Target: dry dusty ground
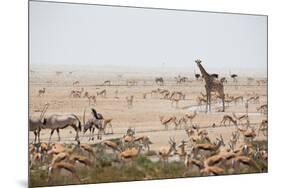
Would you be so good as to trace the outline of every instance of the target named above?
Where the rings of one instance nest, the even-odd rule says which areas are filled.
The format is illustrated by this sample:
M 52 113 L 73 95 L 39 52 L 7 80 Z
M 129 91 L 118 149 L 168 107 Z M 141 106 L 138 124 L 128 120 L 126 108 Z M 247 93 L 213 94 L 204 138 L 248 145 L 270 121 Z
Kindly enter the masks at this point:
M 233 112 L 241 113 L 245 113 L 245 104 L 231 104 L 226 108 L 226 112 L 216 112 L 217 105 L 213 106 L 212 112 L 207 114 L 203 112 L 204 108 L 192 107 L 197 104 L 196 99 L 201 91 L 205 93 L 204 83 L 200 81 L 193 81 L 185 84 L 177 85 L 173 78 L 178 73 L 165 74 L 164 78 L 165 82 L 165 86 L 158 86 L 153 81 L 156 76 L 152 74 L 144 73 L 115 71 L 100 71 L 97 69 L 87 69 L 75 71 L 71 74 L 65 71 L 60 75 L 55 74 L 56 69 L 51 67 L 37 68 L 30 75 L 30 83 L 29 104 L 30 116 L 40 116 L 40 111 L 46 102 L 50 103 L 46 116 L 53 114 L 60 114 L 73 113 L 79 116 L 82 122 L 83 110 L 86 109 L 86 118 L 90 118 L 90 107 L 94 107 L 99 112 L 103 114 L 105 118 L 113 118 L 113 127 L 115 135 L 104 135 L 103 140 L 105 139 L 123 136 L 129 127 L 135 128 L 137 135 L 145 135 L 149 136 L 152 142 L 151 149 L 157 149 L 161 146 L 167 146 L 169 137 L 174 137 L 177 142 L 183 139 L 188 140 L 184 130 L 174 130 L 174 126 L 170 126 L 167 132 L 159 120 L 159 115 L 164 115 L 168 116 L 175 115 L 178 117 L 198 109 L 198 115 L 193 121 L 201 127 L 208 127 L 211 140 L 221 134 L 227 142 L 234 127 L 223 127 L 211 128 L 212 123 L 219 124 L 223 115 Z M 250 85 L 245 77 L 239 77 L 237 87 L 235 87 L 231 79 L 228 77 L 228 84 L 225 84 L 225 93 L 236 96 L 241 95 L 248 99 L 247 94 L 252 95 L 254 92 L 260 96 L 260 104 L 249 104 L 249 114 L 251 123 L 260 123 L 262 119 L 268 118 L 256 112 L 256 107 L 267 103 L 267 85 L 258 86 L 254 80 Z M 178 108 L 172 107 L 170 101 L 162 99 L 156 95 L 152 97 L 149 94 L 146 99 L 141 98 L 143 93 L 148 92 L 157 88 L 161 88 L 176 91 L 183 91 L 186 95 L 186 99 L 179 102 Z M 96 92 L 106 88 L 108 96 L 105 98 L 97 97 L 97 105 L 89 105 L 87 98 L 73 98 L 69 97 L 71 90 L 75 89 L 80 90 L 82 87 L 91 94 L 96 94 Z M 74 142 L 75 131 L 71 128 L 67 128 L 60 131 L 62 139 L 61 142 L 65 143 Z M 124 97 L 134 95 L 135 99 L 132 108 L 128 108 Z M 41 130 L 41 141 L 47 141 L 51 130 Z M 134 79 L 139 81 L 137 86 L 126 86 L 126 80 Z M 38 97 L 38 90 L 42 88 L 46 88 L 46 92 L 44 96 Z M 80 136 L 82 142 L 93 142 L 88 140 L 88 135 L 83 136 L 81 132 Z M 100 86 L 106 80 L 111 80 L 111 86 Z M 261 134 L 255 139 L 259 140 L 263 140 L 267 138 Z M 81 83 L 74 87 L 72 84 L 76 79 Z M 34 135 L 30 132 L 29 137 L 31 143 L 34 139 Z M 57 136 L 55 132 L 51 141 L 57 141 Z M 115 98 L 115 91 L 118 90 L 118 99 Z M 193 75 L 190 73 L 189 78 L 194 80 Z M 261 79 L 261 77 L 254 77 L 255 81 Z

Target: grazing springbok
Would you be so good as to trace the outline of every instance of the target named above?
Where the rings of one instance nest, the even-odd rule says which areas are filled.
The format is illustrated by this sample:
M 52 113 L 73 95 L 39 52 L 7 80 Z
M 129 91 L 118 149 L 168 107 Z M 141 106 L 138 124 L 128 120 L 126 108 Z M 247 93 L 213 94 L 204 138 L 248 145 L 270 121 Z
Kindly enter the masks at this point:
M 268 110 L 268 105 L 267 104 L 263 104 L 265 105 L 261 105 L 260 107 L 257 107 L 257 111 L 261 113 L 262 114 L 267 114 Z
M 79 140 L 79 131 L 81 131 L 81 123 L 79 119 L 76 115 L 72 114 L 68 114 L 62 115 L 52 114 L 54 115 L 51 115 L 46 118 L 44 118 L 44 127 L 42 128 L 51 129 L 51 133 L 49 139 L 49 143 L 50 141 L 54 131 L 56 130 L 58 135 L 58 141 L 60 141 L 59 129 L 63 129 L 70 126 L 76 131 L 76 135 L 75 140 Z
M 193 124 L 193 120 L 197 115 L 197 111 L 195 111 L 191 114 L 185 114 L 185 118 L 190 121 L 191 126 Z
M 44 95 L 46 91 L 46 89 L 44 88 L 40 89 L 38 91 L 38 96 L 40 97 Z
M 253 103 L 259 103 L 259 96 L 257 95 L 255 96 L 253 96 L 247 99 L 248 104 L 251 100 Z
M 235 103 L 236 104 L 239 102 L 243 103 L 243 96 L 236 96 L 238 97 L 234 97 L 233 100 Z
M 110 86 L 111 85 L 111 81 L 109 80 L 105 80 L 107 81 L 104 81 L 102 85 L 105 86 L 106 85 Z
M 246 126 L 249 120 L 249 118 L 247 114 L 242 115 L 240 116 L 236 116 L 236 115 L 233 111 L 232 114 L 233 116 L 236 120 L 237 121 L 241 124 L 243 125 L 243 121 L 247 121 L 245 122 Z
M 145 150 L 147 148 L 148 151 L 150 151 L 150 144 L 152 144 L 152 143 L 149 138 L 148 136 L 143 136 L 135 138 L 134 137 L 134 142 L 140 142 L 140 144 L 142 144 Z
M 169 99 L 171 100 L 171 106 L 172 108 L 174 106 L 174 102 L 176 104 L 176 108 L 178 108 L 178 104 L 180 100 L 179 98 L 173 98 Z
M 106 89 L 102 89 L 104 90 L 97 92 L 97 96 L 100 96 L 105 98 L 106 96 Z
M 105 132 L 105 134 L 113 134 L 113 128 L 111 123 L 113 119 L 114 118 L 110 118 L 108 119 L 104 119 L 103 124 L 103 128 Z M 109 129 L 111 129 L 110 133 L 109 131 L 107 131 L 109 132 L 105 131 Z
M 196 101 L 197 101 L 197 105 L 201 107 L 202 107 L 202 105 L 207 103 L 207 99 L 201 96 L 197 96 Z
M 104 119 L 102 115 L 96 112 L 97 111 L 93 108 L 91 108 L 93 117 L 87 120 L 86 124 L 85 121 L 85 111 L 84 109 L 83 120 L 83 133 L 85 134 L 87 131 L 88 130 L 90 131 L 90 135 L 89 140 L 94 140 L 94 133 L 95 129 L 98 129 L 98 132 L 97 139 L 102 139 L 102 133 L 104 133 L 103 121 Z
M 222 121 L 220 122 L 220 126 L 224 125 L 225 127 L 226 125 L 226 121 L 230 122 L 229 123 L 229 127 L 231 122 L 235 125 L 237 125 L 237 120 L 235 120 L 231 117 L 233 116 L 228 115 L 224 115 Z
M 171 117 L 159 116 L 160 121 L 163 126 L 164 124 L 165 129 L 167 130 L 168 129 L 168 125 L 174 123 L 175 127 L 177 127 L 176 121 L 176 117 L 174 116 Z

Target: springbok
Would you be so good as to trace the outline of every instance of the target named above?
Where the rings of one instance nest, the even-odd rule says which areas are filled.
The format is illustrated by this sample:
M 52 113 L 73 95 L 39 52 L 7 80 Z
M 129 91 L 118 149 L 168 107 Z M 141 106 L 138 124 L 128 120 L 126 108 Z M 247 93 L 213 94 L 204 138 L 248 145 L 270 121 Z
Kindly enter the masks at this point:
M 131 160 L 137 157 L 140 153 L 143 147 L 143 145 L 141 144 L 137 147 L 139 148 L 132 147 L 134 148 L 129 148 L 124 151 L 123 151 L 118 154 L 118 158 L 121 160 L 126 160 L 130 159 L 128 160 L 132 159 Z
M 220 122 L 220 126 L 224 125 L 225 127 L 226 125 L 226 121 L 230 122 L 229 123 L 229 127 L 231 122 L 235 125 L 237 125 L 237 120 L 235 120 L 229 115 L 224 115 L 222 121 Z
M 165 129 L 167 130 L 168 129 L 168 125 L 174 123 L 175 127 L 177 126 L 176 121 L 176 117 L 174 116 L 171 117 L 159 116 L 160 121 L 163 126 L 164 124 Z
M 110 86 L 111 85 L 111 81 L 109 80 L 105 80 L 107 81 L 104 81 L 102 85 L 105 86 L 106 85 Z
M 105 132 L 105 134 L 113 134 L 113 128 L 111 123 L 113 119 L 114 118 L 110 118 L 108 119 L 104 119 L 103 124 L 103 128 Z M 106 131 L 106 130 L 110 128 L 111 129 L 110 133 Z
M 249 118 L 247 114 L 246 114 L 239 116 L 235 116 L 237 115 L 233 112 L 232 111 L 233 116 L 236 120 L 237 121 L 243 125 L 243 120 L 247 122 L 244 124 L 247 124 L 249 120 Z
M 236 171 L 242 167 L 240 166 L 244 166 L 243 169 L 246 167 L 251 168 L 253 168 L 259 171 L 259 172 L 261 171 L 257 164 L 256 163 L 252 158 L 245 156 L 238 156 L 234 158 L 233 163 L 233 167 L 235 171 Z
M 171 136 L 169 139 L 169 147 L 161 147 L 158 153 L 158 154 L 160 158 L 164 163 L 167 162 L 168 162 L 168 158 L 172 155 L 177 152 L 176 145 L 176 143 L 174 139 L 171 139 Z M 172 153 L 173 152 L 175 153 Z
M 89 94 L 87 97 L 88 99 L 88 103 L 90 107 L 91 104 L 91 100 L 95 106 L 96 104 L 96 96 L 94 95 L 90 96 Z
M 101 145 L 105 147 L 111 148 L 114 152 L 117 151 L 121 151 L 121 150 L 117 143 L 110 140 L 106 140 L 102 142 Z
M 178 108 L 178 104 L 180 100 L 179 98 L 173 98 L 169 99 L 171 100 L 171 106 L 172 108 L 174 106 L 174 102 L 176 104 L 176 108 Z
M 187 141 L 183 140 L 182 140 L 180 144 L 177 146 L 180 150 L 180 152 L 177 151 L 176 154 L 179 155 L 180 159 L 184 159 L 187 154 L 186 150 L 185 149 L 186 144 L 187 146 Z
M 251 143 L 253 140 L 257 135 L 255 132 L 255 129 L 253 128 L 250 129 L 252 130 L 247 130 L 243 132 L 242 133 L 244 137 L 244 142 L 250 141 Z
M 267 114 L 268 110 L 268 105 L 266 104 L 262 105 L 261 106 L 256 108 L 258 112 L 260 112 L 262 114 Z
M 106 96 L 106 89 L 102 89 L 104 90 L 97 92 L 97 96 L 101 96 L 105 98 Z
M 132 94 L 129 98 L 127 95 L 126 100 L 128 108 L 132 108 L 133 106 L 133 101 L 134 97 Z
M 192 150 L 193 154 L 195 157 L 199 154 L 201 154 L 203 156 L 209 156 L 213 153 L 217 151 L 221 146 L 225 146 L 224 141 L 222 137 L 222 135 L 220 135 L 220 138 L 216 138 L 217 142 L 218 143 L 212 143 L 200 144 L 196 144 L 194 145 Z
M 195 111 L 191 114 L 185 114 L 186 119 L 188 119 L 189 120 L 191 125 L 193 124 L 193 120 L 197 115 L 197 111 Z
M 234 97 L 233 100 L 235 103 L 236 104 L 239 102 L 243 103 L 243 96 L 236 96 L 238 97 Z
M 143 136 L 135 138 L 134 137 L 134 142 L 140 142 L 140 144 L 142 144 L 145 150 L 147 148 L 148 151 L 150 151 L 150 144 L 152 144 L 152 143 L 149 138 L 148 136 Z

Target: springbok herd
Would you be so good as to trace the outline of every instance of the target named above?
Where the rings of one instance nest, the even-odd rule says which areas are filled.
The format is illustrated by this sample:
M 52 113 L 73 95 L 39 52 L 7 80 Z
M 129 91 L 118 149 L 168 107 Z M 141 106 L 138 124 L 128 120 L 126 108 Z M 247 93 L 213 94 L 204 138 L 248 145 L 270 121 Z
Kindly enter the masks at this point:
M 194 64 L 196 72 L 185 70 L 186 74 L 168 73 L 163 76 L 156 75 L 121 73 L 110 72 L 102 74 L 95 74 L 95 70 L 73 71 L 49 70 L 43 73 L 35 68 L 30 76 L 29 115 L 29 158 L 30 176 L 35 178 L 39 171 L 45 174 L 39 183 L 32 185 L 43 185 L 60 184 L 62 179 L 67 183 L 87 183 L 96 182 L 91 179 L 91 172 L 99 173 L 98 166 L 104 158 L 109 158 L 109 166 L 119 166 L 119 169 L 130 165 L 142 157 L 155 163 L 160 163 L 164 167 L 178 162 L 184 170 L 180 172 L 180 177 L 214 175 L 254 172 L 267 172 L 267 79 L 260 77 L 249 77 L 237 74 L 236 76 L 219 73 L 209 74 L 215 82 L 222 83 L 224 90 L 224 110 L 222 104 L 222 96 L 216 92 L 210 92 L 211 111 L 206 112 L 208 99 L 206 91 L 204 77 Z M 142 179 L 152 179 L 148 170 Z

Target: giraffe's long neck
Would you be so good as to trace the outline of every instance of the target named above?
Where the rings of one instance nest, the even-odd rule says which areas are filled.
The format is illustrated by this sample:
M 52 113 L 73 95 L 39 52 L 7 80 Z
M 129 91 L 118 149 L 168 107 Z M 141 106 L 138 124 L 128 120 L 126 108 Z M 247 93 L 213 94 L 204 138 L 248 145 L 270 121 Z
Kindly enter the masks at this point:
M 210 76 L 203 67 L 200 63 L 197 63 L 198 67 L 199 67 L 200 71 L 204 78 L 207 83 L 207 79 L 208 81 L 210 78 Z

